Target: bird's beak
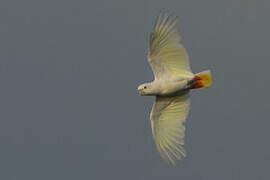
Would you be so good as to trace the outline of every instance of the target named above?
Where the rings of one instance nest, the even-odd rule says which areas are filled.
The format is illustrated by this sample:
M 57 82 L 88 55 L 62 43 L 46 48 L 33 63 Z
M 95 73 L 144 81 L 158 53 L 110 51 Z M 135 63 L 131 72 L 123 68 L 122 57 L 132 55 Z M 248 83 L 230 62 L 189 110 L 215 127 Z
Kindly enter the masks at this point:
M 142 87 L 138 87 L 137 89 L 140 95 L 143 95 L 143 90 L 142 92 L 143 88 Z

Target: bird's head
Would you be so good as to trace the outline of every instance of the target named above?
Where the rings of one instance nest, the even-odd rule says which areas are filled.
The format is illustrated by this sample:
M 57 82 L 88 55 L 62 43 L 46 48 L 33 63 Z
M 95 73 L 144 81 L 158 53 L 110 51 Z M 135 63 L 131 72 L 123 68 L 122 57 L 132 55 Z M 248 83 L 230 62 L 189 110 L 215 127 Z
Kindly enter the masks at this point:
M 146 83 L 139 85 L 137 89 L 139 91 L 140 95 L 145 96 L 149 95 L 153 95 L 153 91 L 151 83 Z

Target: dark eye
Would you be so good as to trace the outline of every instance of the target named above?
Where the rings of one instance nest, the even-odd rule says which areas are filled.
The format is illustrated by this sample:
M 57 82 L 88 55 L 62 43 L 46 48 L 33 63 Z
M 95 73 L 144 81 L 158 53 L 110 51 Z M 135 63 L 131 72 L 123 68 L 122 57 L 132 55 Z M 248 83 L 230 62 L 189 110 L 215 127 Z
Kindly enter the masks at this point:
M 145 89 L 148 87 L 144 86 L 144 90 Z

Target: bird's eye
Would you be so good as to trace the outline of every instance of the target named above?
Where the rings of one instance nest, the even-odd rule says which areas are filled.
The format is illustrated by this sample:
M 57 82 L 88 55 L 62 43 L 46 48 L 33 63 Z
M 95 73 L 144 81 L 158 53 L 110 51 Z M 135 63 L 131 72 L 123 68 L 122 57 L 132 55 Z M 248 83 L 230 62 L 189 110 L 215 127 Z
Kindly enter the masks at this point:
M 145 89 L 148 87 L 144 86 L 144 90 Z

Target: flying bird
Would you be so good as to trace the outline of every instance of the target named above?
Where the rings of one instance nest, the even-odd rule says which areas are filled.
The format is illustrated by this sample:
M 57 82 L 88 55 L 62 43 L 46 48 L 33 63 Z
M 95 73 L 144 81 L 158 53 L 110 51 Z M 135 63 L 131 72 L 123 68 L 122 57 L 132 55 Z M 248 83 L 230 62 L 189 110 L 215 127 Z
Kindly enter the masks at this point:
M 191 71 L 188 54 L 183 46 L 180 42 L 181 38 L 178 33 L 177 24 L 177 17 L 168 13 L 162 12 L 157 16 L 156 21 L 150 36 L 147 58 L 154 75 L 154 81 L 142 84 L 137 88 L 141 96 L 156 96 L 155 101 L 150 114 L 150 123 L 151 125 L 153 138 L 158 152 L 162 159 L 172 164 L 186 156 L 186 152 L 184 148 L 185 127 L 184 124 L 189 111 L 190 101 L 189 92 L 194 89 L 208 88 L 211 84 L 211 74 L 210 70 L 203 71 L 199 73 L 195 74 Z

